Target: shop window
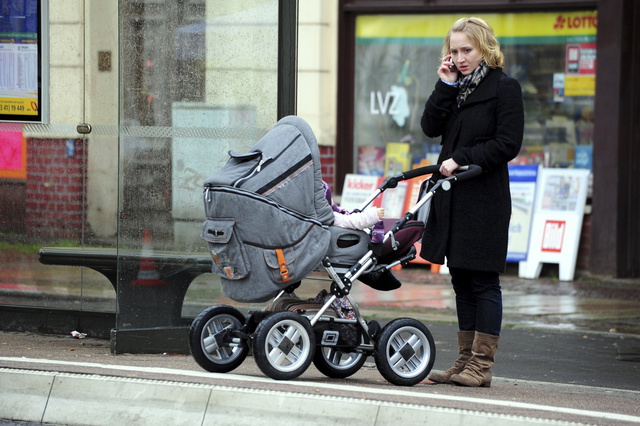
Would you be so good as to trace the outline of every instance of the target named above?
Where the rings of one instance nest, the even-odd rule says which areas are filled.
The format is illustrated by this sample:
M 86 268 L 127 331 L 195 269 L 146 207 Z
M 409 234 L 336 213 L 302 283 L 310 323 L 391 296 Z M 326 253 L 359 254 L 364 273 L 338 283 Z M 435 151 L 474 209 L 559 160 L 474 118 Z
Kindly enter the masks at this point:
M 593 112 L 595 91 L 597 12 L 591 10 L 575 12 L 478 14 L 493 27 L 505 55 L 505 71 L 520 82 L 523 92 L 526 125 L 522 151 L 513 164 L 540 164 L 546 167 L 592 168 Z M 424 105 L 438 78 L 436 70 L 440 63 L 442 42 L 450 26 L 460 15 L 362 15 L 357 18 L 356 32 L 354 130 L 354 170 L 361 174 L 384 175 L 430 162 L 436 162 L 441 140 L 426 137 L 421 130 L 420 121 Z

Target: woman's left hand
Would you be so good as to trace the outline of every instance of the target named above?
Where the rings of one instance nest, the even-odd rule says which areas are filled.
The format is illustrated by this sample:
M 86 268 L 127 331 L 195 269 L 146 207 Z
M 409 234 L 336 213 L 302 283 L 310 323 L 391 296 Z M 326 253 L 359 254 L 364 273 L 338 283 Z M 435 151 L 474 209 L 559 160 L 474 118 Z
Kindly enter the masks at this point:
M 440 168 L 439 171 L 443 176 L 448 177 L 452 176 L 454 173 L 459 167 L 459 166 L 452 158 L 446 160 L 442 163 Z

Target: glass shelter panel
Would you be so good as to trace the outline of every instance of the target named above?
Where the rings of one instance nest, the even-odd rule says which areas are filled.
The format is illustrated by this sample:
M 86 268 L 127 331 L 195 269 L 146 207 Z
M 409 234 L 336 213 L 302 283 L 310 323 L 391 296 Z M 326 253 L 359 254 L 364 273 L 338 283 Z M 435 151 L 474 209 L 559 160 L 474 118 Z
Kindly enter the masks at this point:
M 192 317 L 221 298 L 219 281 L 209 273 L 211 259 L 200 235 L 204 219 L 203 196 L 203 181 L 226 162 L 229 150 L 242 152 L 254 145 L 276 122 L 278 55 L 278 1 L 179 0 L 120 1 L 120 135 L 118 241 L 118 298 L 117 329 L 126 329 L 185 325 L 182 317 Z
M 111 55 L 117 53 L 117 3 L 66 1 L 64 7 L 50 7 L 49 1 L 4 1 L 19 14 L 21 8 L 41 7 L 41 29 L 48 42 L 44 43 L 39 59 L 45 76 L 43 92 L 49 92 L 49 120 L 42 123 L 0 123 L 0 159 L 0 258 L 2 274 L 0 281 L 0 305 L 115 313 L 116 293 L 111 281 L 97 271 L 74 264 L 61 264 L 59 258 L 53 263 L 44 266 L 39 260 L 38 252 L 41 247 L 61 247 L 78 252 L 88 248 L 116 249 L 117 167 L 117 69 L 112 65 L 118 60 Z M 92 123 L 93 133 L 78 133 L 79 123 Z M 108 57 L 111 68 L 106 69 L 100 65 L 99 52 Z M 22 328 L 22 324 L 13 324 L 9 314 L 4 326 L 10 328 Z M 44 329 L 51 324 L 40 324 Z
M 597 14 L 591 10 L 581 11 L 542 13 L 502 13 L 478 15 L 493 27 L 505 55 L 505 71 L 520 82 L 523 91 L 526 125 L 522 151 L 513 164 L 541 164 L 547 167 L 571 167 L 592 169 L 593 111 L 595 92 Z M 442 42 L 449 28 L 461 16 L 457 15 L 365 15 L 357 17 L 354 126 L 354 170 L 362 174 L 385 175 L 426 163 L 435 163 L 440 149 L 440 140 L 427 138 L 421 130 L 420 121 L 424 106 L 438 79 L 436 71 L 440 63 Z

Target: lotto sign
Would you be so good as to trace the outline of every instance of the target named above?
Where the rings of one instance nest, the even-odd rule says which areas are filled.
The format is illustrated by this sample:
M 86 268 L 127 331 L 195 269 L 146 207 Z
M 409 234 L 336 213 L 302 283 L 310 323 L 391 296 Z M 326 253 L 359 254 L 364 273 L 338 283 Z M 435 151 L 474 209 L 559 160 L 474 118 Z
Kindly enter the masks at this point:
M 546 252 L 561 252 L 563 243 L 566 226 L 566 221 L 558 221 L 548 220 L 545 224 L 541 247 L 541 251 Z
M 534 206 L 532 228 L 529 244 L 528 256 L 527 261 L 520 262 L 519 269 L 519 276 L 523 278 L 538 278 L 544 263 L 559 264 L 559 280 L 572 280 L 574 276 L 587 192 L 589 171 L 584 169 L 541 169 L 539 175 Z

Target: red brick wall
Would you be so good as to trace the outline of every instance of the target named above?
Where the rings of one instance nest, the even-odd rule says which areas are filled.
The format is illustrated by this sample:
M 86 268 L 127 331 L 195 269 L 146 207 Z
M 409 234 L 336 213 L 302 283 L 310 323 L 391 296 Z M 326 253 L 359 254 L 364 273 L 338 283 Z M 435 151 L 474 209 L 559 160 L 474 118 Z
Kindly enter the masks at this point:
M 38 238 L 58 238 L 79 239 L 82 235 L 83 225 L 86 221 L 86 188 L 84 184 L 84 175 L 86 168 L 86 144 L 83 140 L 49 139 L 41 139 L 29 138 L 27 142 L 27 159 L 28 159 L 25 208 L 25 228 L 28 236 Z
M 0 181 L 0 232 L 20 234 L 24 233 L 24 220 L 25 214 L 24 203 L 26 191 L 26 184 L 22 181 Z
M 332 146 L 319 146 L 322 175 L 325 182 L 333 188 L 335 181 L 335 173 L 334 169 L 335 161 L 335 148 Z

